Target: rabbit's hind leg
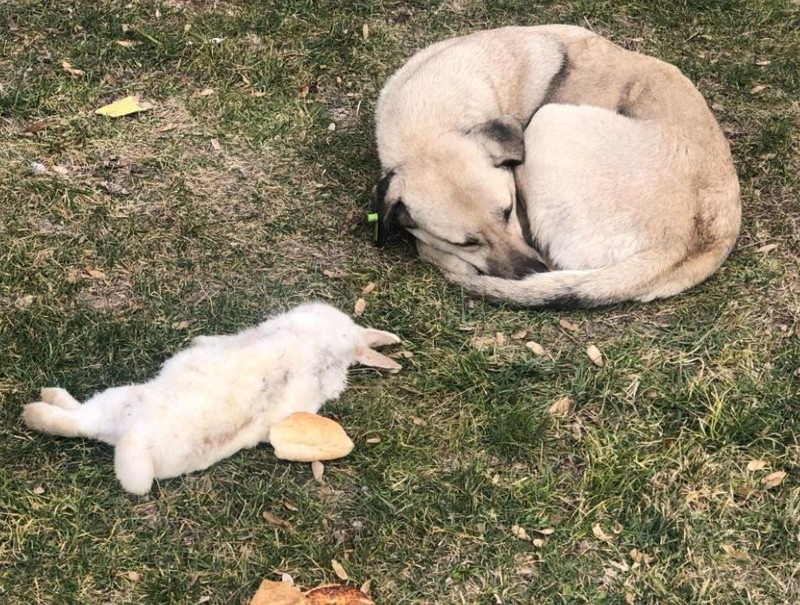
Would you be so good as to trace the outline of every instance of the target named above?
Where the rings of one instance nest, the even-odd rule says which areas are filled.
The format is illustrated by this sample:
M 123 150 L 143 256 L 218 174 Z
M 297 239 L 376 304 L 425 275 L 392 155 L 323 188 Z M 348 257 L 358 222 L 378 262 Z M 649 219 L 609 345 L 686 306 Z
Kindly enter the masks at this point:
M 68 393 L 64 388 L 52 387 L 50 388 L 42 388 L 40 395 L 42 401 L 49 404 L 59 407 L 66 410 L 74 410 L 80 408 L 81 404 Z
M 42 401 L 24 405 L 22 419 L 28 427 L 38 431 L 50 434 L 68 437 L 83 436 L 79 420 L 71 410 L 66 410 Z
M 114 464 L 116 475 L 125 490 L 136 495 L 143 495 L 149 492 L 155 475 L 154 463 L 149 450 L 146 440 L 134 433 L 127 433 L 121 437 L 116 446 Z

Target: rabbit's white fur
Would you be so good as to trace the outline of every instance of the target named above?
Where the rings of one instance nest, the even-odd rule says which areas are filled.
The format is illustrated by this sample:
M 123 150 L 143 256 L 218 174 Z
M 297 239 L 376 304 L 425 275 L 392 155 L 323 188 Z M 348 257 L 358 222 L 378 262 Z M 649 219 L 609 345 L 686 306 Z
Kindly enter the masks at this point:
M 154 478 L 166 478 L 205 468 L 243 448 L 252 447 L 268 439 L 270 427 L 297 411 L 316 413 L 325 401 L 336 397 L 345 389 L 348 367 L 356 362 L 396 370 L 401 366 L 370 348 L 400 341 L 394 334 L 359 327 L 347 315 L 326 304 L 311 302 L 234 335 L 196 337 L 192 344 L 166 361 L 158 375 L 150 382 L 106 389 L 81 404 L 62 388 L 46 388 L 41 390 L 41 401 L 24 406 L 23 418 L 28 427 L 47 433 L 71 437 L 91 437 L 115 446 L 115 472 L 124 489 L 135 494 L 147 494 Z

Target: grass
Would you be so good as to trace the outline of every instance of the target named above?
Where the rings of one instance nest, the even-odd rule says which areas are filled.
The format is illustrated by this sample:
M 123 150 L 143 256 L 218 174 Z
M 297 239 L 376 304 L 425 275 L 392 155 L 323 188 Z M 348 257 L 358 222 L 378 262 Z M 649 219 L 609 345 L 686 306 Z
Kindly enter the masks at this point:
M 773 0 L 682 2 L 383 1 L 379 2 L 50 2 L 10 0 L 0 8 L 0 302 L 0 423 L 0 600 L 4 603 L 246 603 L 262 579 L 289 573 L 304 588 L 335 579 L 330 560 L 340 561 L 356 585 L 370 579 L 376 602 L 389 604 L 588 603 L 800 603 L 800 347 L 798 343 L 800 222 L 800 4 Z M 571 313 L 511 310 L 471 300 L 418 260 L 407 243 L 376 251 L 363 217 L 378 169 L 371 118 L 380 85 L 413 51 L 437 39 L 491 26 L 548 22 L 584 24 L 624 45 L 675 63 L 699 85 L 729 137 L 742 183 L 745 225 L 737 249 L 719 273 L 698 288 L 664 302 Z M 363 323 L 401 333 L 410 356 L 396 377 L 354 369 L 351 388 L 325 411 L 341 421 L 358 446 L 348 458 L 327 465 L 324 484 L 315 483 L 307 466 L 276 461 L 268 445 L 240 453 L 203 472 L 161 482 L 148 497 L 135 498 L 123 493 L 113 475 L 111 449 L 97 443 L 32 434 L 19 421 L 20 410 L 44 385 L 62 385 L 80 398 L 112 384 L 144 380 L 195 334 L 234 331 L 302 301 L 321 298 L 349 311 L 371 281 Z M 132 92 L 154 101 L 153 111 L 115 121 L 92 115 L 95 108 Z M 601 348 L 607 364 L 596 369 L 584 354 L 589 343 Z M 550 404 L 565 396 L 572 402 L 567 416 L 550 415 Z M 778 469 L 788 473 L 781 485 L 765 490 L 763 477 Z M 542 343 L 548 354 L 539 358 L 523 345 L 528 339 Z M 265 510 L 290 522 L 288 530 L 267 523 Z M 64 60 L 85 73 L 74 78 L 61 67 Z M 765 459 L 766 469 L 748 471 L 748 461 Z M 579 325 L 575 332 L 558 325 L 563 317 Z M 531 539 L 516 538 L 513 526 L 523 527 Z

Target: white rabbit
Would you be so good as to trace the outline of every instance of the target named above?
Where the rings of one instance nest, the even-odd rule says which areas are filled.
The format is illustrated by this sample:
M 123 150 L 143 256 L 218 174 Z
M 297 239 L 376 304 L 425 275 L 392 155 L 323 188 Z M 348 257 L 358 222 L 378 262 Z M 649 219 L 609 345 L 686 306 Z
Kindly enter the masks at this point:
M 337 397 L 346 387 L 348 366 L 356 363 L 398 371 L 401 365 L 369 348 L 400 342 L 396 334 L 359 327 L 347 315 L 326 304 L 311 302 L 234 335 L 196 337 L 190 346 L 167 360 L 156 377 L 149 382 L 106 389 L 81 404 L 62 388 L 43 388 L 40 401 L 25 406 L 22 417 L 28 427 L 47 433 L 70 437 L 91 437 L 115 446 L 115 472 L 125 490 L 139 495 L 149 492 L 154 478 L 166 478 L 206 468 L 243 448 L 252 447 L 269 438 L 270 427 L 296 411 L 316 413 L 325 401 Z

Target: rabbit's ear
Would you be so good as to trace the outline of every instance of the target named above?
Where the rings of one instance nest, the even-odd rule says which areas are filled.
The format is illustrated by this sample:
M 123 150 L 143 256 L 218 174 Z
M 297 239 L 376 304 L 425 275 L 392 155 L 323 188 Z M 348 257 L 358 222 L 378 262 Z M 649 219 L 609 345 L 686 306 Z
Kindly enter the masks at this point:
M 393 373 L 399 372 L 403 367 L 394 360 L 382 354 L 367 347 L 358 347 L 355 352 L 355 362 L 359 363 L 363 365 L 388 370 Z
M 402 340 L 398 336 L 389 332 L 369 328 L 365 328 L 362 332 L 366 343 L 369 347 L 378 347 L 398 343 Z

